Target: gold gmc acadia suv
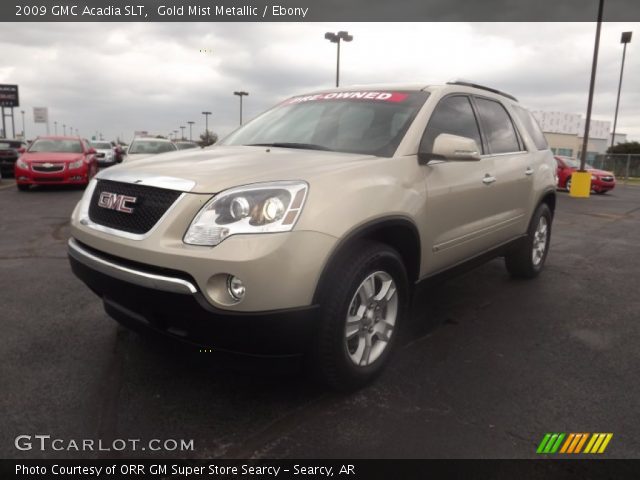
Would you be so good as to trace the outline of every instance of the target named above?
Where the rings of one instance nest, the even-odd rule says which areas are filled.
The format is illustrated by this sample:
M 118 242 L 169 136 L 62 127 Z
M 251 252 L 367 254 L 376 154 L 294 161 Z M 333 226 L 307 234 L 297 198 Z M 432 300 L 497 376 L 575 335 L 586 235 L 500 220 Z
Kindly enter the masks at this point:
M 555 202 L 555 161 L 535 120 L 512 96 L 481 85 L 458 81 L 438 86 L 410 85 L 381 85 L 328 90 L 290 98 L 243 126 L 211 148 L 170 153 L 109 168 L 96 176 L 72 214 L 68 256 L 74 273 L 102 298 L 107 313 L 131 329 L 161 333 L 206 348 L 259 355 L 306 355 L 323 382 L 343 391 L 363 386 L 381 372 L 396 342 L 399 328 L 408 320 L 411 294 L 418 283 L 452 269 L 501 255 L 511 276 L 533 278 L 541 271 L 548 253 Z

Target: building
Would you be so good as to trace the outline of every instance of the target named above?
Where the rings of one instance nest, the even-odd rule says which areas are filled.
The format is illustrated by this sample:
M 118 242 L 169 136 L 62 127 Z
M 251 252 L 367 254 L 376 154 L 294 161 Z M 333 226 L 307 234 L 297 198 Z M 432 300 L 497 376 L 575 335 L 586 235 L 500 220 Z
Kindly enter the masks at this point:
M 582 147 L 585 124 L 585 120 L 582 115 L 562 112 L 532 111 L 542 130 L 551 149 L 555 154 L 579 158 Z M 611 135 L 611 122 L 591 119 L 587 152 L 587 160 L 593 160 L 596 155 L 604 153 L 610 145 Z M 627 135 L 615 133 L 618 142 Z

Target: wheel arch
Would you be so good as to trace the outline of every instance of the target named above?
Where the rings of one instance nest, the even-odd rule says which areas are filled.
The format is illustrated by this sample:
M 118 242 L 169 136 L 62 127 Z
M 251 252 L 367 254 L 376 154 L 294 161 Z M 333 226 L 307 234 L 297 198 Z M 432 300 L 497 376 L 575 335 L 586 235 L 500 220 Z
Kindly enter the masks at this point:
M 313 301 L 319 303 L 323 288 L 330 279 L 334 267 L 338 262 L 343 261 L 345 257 L 357 242 L 365 240 L 376 241 L 387 245 L 395 249 L 401 257 L 408 276 L 409 283 L 411 284 L 417 281 L 420 273 L 421 255 L 421 246 L 418 228 L 411 219 L 400 216 L 393 216 L 376 219 L 357 226 L 341 239 L 329 256 L 317 283 Z

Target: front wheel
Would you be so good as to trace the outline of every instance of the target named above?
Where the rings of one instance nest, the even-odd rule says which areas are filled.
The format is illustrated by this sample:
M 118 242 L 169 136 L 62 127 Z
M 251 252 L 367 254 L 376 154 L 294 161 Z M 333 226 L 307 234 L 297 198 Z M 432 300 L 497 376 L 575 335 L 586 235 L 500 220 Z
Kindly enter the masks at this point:
M 30 185 L 28 184 L 21 184 L 17 183 L 16 185 L 18 190 L 21 191 L 27 191 L 30 189 Z
M 547 204 L 542 203 L 537 208 L 531 220 L 526 237 L 509 251 L 505 257 L 505 264 L 508 271 L 513 277 L 522 278 L 532 278 L 538 275 L 543 268 L 549 249 L 552 219 L 552 214 Z
M 315 367 L 324 383 L 335 389 L 342 391 L 355 390 L 372 381 L 383 369 L 395 344 L 399 328 L 407 312 L 409 293 L 407 274 L 400 255 L 393 249 L 383 244 L 371 242 L 361 242 L 354 247 L 331 272 L 331 278 L 322 297 L 321 318 L 315 349 Z

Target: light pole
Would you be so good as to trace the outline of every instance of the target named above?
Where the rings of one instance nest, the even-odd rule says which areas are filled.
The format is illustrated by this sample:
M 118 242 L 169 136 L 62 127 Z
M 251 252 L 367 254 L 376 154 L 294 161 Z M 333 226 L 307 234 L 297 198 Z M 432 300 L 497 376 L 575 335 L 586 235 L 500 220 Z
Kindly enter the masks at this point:
M 66 136 L 66 124 L 63 124 L 63 136 Z
M 193 121 L 189 121 L 187 122 L 189 125 L 189 134 L 190 132 L 189 140 L 192 141 L 192 126 L 196 123 Z
M 177 136 L 178 130 L 173 130 L 174 136 L 174 141 L 177 140 Z
M 21 110 L 22 122 L 22 137 L 24 141 L 26 139 L 25 128 L 25 119 L 24 114 L 25 116 L 25 111 L 23 110 Z
M 207 111 L 203 111 L 202 114 L 205 115 L 205 135 L 208 139 L 208 116 L 211 115 L 211 112 Z
M 591 74 L 585 125 L 579 170 L 573 173 L 571 185 L 570 196 L 575 197 L 589 197 L 591 181 L 591 174 L 585 170 L 585 166 L 588 146 L 593 98 L 596 75 L 600 36 L 603 12 L 604 0 L 599 0 L 598 14 L 595 41 L 593 54 Z
M 183 126 L 178 127 L 181 129 L 181 140 L 184 140 L 185 139 L 184 134 L 184 129 L 187 127 Z
M 328 40 L 332 43 L 336 43 L 337 47 L 337 56 L 336 79 L 336 87 L 339 87 L 340 61 L 340 45 L 341 41 L 350 42 L 354 39 L 352 35 L 345 31 L 340 31 L 336 33 L 329 32 L 325 33 L 325 37 L 324 38 Z
M 57 126 L 58 122 L 56 121 L 52 122 L 54 123 L 54 132 L 57 137 L 58 132 L 57 131 Z
M 621 39 L 621 43 L 624 44 L 623 51 L 621 67 L 619 82 L 614 119 L 613 127 L 613 131 L 611 141 L 611 153 L 613 153 L 617 123 L 619 105 L 623 75 L 625 60 L 627 44 L 631 42 L 632 32 L 630 31 L 626 32 L 622 32 Z
M 249 94 L 248 92 L 242 91 L 233 91 L 234 95 L 238 96 L 240 101 L 240 125 L 244 124 L 243 123 L 243 96 L 248 96 Z

